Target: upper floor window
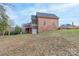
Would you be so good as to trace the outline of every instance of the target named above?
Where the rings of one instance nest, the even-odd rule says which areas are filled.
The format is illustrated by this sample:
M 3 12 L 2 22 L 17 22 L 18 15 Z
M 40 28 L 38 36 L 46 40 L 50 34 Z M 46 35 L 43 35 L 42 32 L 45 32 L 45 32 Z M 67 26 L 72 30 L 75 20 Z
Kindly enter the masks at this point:
M 46 25 L 46 22 L 44 20 L 44 25 Z
M 57 23 L 55 22 L 52 23 L 53 26 L 57 26 Z

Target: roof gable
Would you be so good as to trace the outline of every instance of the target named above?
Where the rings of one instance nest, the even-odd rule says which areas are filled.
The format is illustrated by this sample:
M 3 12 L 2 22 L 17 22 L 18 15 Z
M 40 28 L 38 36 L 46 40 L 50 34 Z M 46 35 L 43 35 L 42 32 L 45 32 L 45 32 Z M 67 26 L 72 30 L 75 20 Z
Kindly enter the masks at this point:
M 38 17 L 43 17 L 50 18 L 54 18 L 59 19 L 59 17 L 54 14 L 45 13 L 37 12 L 36 15 Z

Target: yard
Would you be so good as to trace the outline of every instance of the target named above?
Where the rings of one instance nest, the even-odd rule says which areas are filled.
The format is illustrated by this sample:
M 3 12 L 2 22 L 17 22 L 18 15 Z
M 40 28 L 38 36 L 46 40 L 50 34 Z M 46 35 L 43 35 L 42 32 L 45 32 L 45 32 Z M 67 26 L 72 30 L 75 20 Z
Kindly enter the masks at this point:
M 0 55 L 5 56 L 5 55 L 12 56 L 55 56 L 53 55 L 60 56 L 70 56 L 68 55 L 73 56 L 79 56 L 79 30 L 76 30 L 72 29 L 74 30 L 62 30 L 52 31 L 40 33 L 37 35 L 27 34 L 11 36 L 6 36 L 4 37 L 0 36 Z

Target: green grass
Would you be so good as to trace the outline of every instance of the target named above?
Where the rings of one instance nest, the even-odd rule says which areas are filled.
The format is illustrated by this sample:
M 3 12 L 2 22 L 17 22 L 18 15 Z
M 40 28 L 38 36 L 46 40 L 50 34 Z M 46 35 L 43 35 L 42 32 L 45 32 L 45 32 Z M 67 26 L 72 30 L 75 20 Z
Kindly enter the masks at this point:
M 31 55 L 43 55 L 41 56 L 46 55 L 72 55 L 70 56 L 75 55 L 79 55 L 79 30 L 78 29 L 75 29 L 71 30 L 59 30 L 53 31 L 43 32 L 36 35 L 28 34 L 19 35 L 5 36 L 6 37 L 1 36 L 0 39 L 0 55 L 24 55 L 22 56 Z

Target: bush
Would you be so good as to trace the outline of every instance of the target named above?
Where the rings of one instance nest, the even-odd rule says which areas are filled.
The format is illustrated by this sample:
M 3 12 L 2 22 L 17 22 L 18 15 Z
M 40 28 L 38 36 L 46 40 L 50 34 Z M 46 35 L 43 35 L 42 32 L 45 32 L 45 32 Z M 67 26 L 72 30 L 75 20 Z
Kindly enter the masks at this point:
M 17 27 L 16 25 L 14 34 L 20 34 L 22 32 L 22 28 L 18 26 Z

